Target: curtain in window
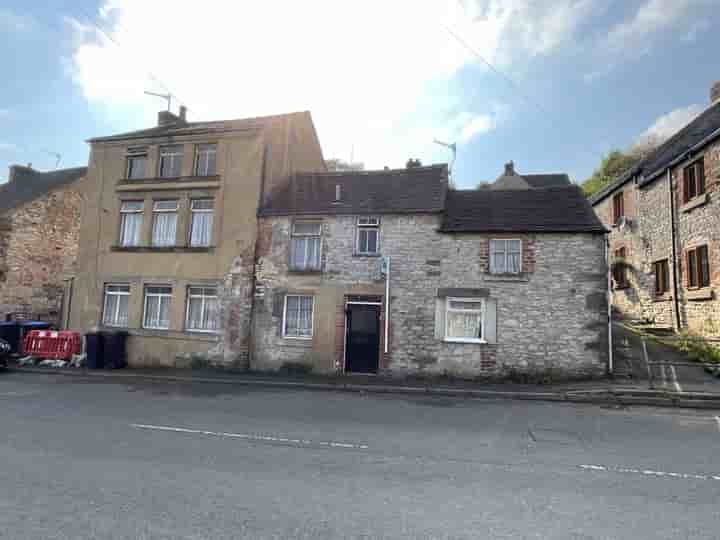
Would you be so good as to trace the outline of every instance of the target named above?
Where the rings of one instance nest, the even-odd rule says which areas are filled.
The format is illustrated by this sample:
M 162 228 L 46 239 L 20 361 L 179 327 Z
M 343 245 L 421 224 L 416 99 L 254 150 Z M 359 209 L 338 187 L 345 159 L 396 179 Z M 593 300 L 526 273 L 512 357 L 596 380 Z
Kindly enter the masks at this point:
M 292 243 L 291 266 L 295 269 L 318 269 L 320 266 L 320 237 L 294 237 Z
M 191 289 L 190 292 L 187 327 L 192 330 L 213 330 L 217 329 L 218 304 L 218 300 L 216 296 L 204 296 L 209 290 L 211 294 L 215 294 L 215 290 L 208 289 L 205 293 L 198 289 Z
M 490 272 L 496 274 L 511 273 L 516 274 L 521 272 L 521 240 L 490 240 Z
M 152 242 L 154 246 L 174 246 L 176 239 L 177 214 L 174 212 L 160 212 L 155 214 L 153 226 L 153 237 Z
M 447 336 L 453 338 L 480 338 L 481 334 L 481 315 L 477 312 L 472 312 L 466 313 L 449 311 L 447 317 Z
M 213 214 L 212 212 L 193 212 L 192 219 L 191 237 L 190 241 L 192 246 L 210 246 L 212 238 Z
M 144 326 L 148 328 L 169 328 L 170 306 L 171 297 L 167 296 L 164 296 L 148 294 L 146 298 L 146 309 Z
M 507 273 L 520 273 L 520 253 L 515 251 L 509 251 L 507 255 Z
M 122 213 L 121 228 L 121 233 L 120 244 L 124 246 L 135 246 L 140 244 L 141 231 L 142 225 L 142 213 Z
M 106 293 L 103 322 L 109 326 L 127 326 L 128 320 L 128 305 L 129 295 L 123 294 L 118 294 Z
M 285 334 L 289 336 L 304 337 L 310 337 L 312 333 L 313 298 L 309 296 L 288 296 L 286 302 L 286 329 Z

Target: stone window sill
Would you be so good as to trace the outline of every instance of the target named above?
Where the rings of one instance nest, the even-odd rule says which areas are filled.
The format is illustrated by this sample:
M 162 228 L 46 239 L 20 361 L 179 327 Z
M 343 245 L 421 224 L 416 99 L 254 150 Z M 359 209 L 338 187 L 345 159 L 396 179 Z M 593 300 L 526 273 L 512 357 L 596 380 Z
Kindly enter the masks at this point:
M 630 284 L 616 284 L 613 288 L 613 290 L 624 290 L 629 289 L 631 288 Z
M 322 270 L 318 269 L 313 270 L 311 269 L 297 269 L 289 268 L 287 272 L 292 274 L 299 275 L 317 275 L 322 274 Z
M 529 282 L 529 276 L 525 274 L 489 274 L 489 273 L 484 276 L 484 281 L 499 282 Z
M 707 203 L 709 200 L 707 192 L 702 194 L 687 202 L 680 207 L 680 211 L 684 213 L 684 212 L 688 212 Z
M 192 176 L 168 177 L 151 177 L 136 179 L 121 179 L 118 181 L 118 185 L 132 185 L 152 183 L 169 182 L 177 183 L 186 182 L 216 182 L 220 181 L 220 175 L 196 176 Z
M 374 254 L 366 253 L 353 253 L 352 257 L 357 258 L 380 258 L 382 255 L 379 253 Z
M 119 246 L 111 246 L 110 250 L 117 252 L 129 252 L 152 253 L 179 253 L 183 252 L 196 253 L 211 253 L 215 251 L 215 246 L 202 247 L 184 246 L 171 246 L 165 247 L 143 246 Z
M 313 344 L 313 339 L 311 338 L 296 337 L 288 336 L 283 336 L 283 346 L 289 347 L 308 348 L 312 348 Z
M 688 301 L 705 301 L 713 299 L 713 290 L 709 288 L 700 288 L 698 289 L 692 289 L 688 290 L 685 296 Z
M 653 298 L 653 302 L 664 302 L 673 300 L 673 296 L 669 293 L 665 293 L 661 294 L 655 294 Z
M 154 337 L 170 339 L 191 340 L 210 342 L 218 342 L 218 334 L 216 333 L 187 331 L 165 330 L 133 328 L 123 328 L 117 327 L 101 326 L 100 331 L 117 332 L 125 332 L 132 337 Z

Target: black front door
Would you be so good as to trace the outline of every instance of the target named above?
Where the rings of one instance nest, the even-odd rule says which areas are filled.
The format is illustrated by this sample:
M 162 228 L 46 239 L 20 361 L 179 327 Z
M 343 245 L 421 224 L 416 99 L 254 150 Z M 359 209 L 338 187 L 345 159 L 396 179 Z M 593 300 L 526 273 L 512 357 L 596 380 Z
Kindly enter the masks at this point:
M 380 305 L 348 304 L 346 309 L 347 319 L 347 330 L 346 345 L 345 368 L 346 372 L 355 373 L 374 373 L 378 372 L 380 337 Z

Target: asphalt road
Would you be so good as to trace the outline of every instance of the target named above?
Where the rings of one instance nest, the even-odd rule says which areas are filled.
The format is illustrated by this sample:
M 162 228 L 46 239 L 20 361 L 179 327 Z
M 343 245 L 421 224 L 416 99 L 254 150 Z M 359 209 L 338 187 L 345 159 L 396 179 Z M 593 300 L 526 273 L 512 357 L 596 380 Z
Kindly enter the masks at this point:
M 324 392 L 257 389 L 206 384 L 124 383 L 44 375 L 0 373 L 0 539 L 303 539 L 308 538 L 497 539 L 717 539 L 720 535 L 720 422 L 713 413 L 644 408 L 620 409 L 586 405 L 385 396 Z

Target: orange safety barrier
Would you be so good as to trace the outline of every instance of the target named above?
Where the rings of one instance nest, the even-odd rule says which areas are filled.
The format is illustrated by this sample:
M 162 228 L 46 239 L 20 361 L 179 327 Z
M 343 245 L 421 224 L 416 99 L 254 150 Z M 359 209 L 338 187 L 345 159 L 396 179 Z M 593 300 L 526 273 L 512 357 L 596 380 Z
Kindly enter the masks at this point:
M 81 338 L 79 332 L 67 331 L 33 330 L 28 333 L 24 339 L 23 348 L 24 354 L 37 357 L 53 359 L 70 360 L 74 354 L 80 354 L 81 350 Z

